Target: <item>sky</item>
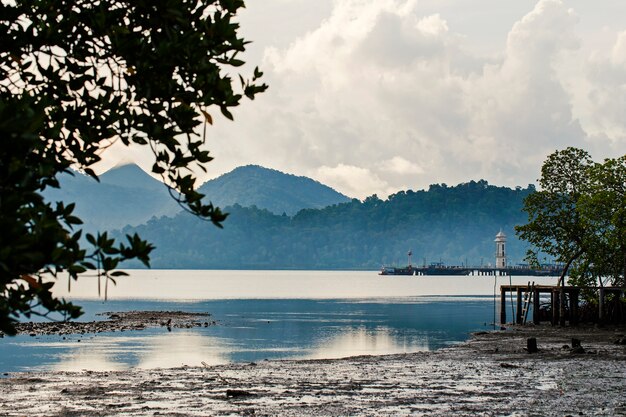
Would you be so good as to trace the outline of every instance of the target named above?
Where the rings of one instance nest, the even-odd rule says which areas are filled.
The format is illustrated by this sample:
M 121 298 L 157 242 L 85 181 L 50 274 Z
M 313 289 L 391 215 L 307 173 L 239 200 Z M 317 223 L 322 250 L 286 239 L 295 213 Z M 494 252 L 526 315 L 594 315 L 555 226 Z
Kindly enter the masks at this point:
M 375 193 L 382 198 L 401 190 L 426 188 L 435 182 L 451 185 L 485 178 L 491 184 L 514 187 L 536 183 L 543 160 L 554 151 L 571 145 L 587 149 L 595 160 L 626 155 L 626 0 L 248 0 L 246 9 L 239 16 L 243 36 L 252 42 L 243 58 L 249 63 L 244 71 L 259 66 L 270 89 L 252 101 L 246 100 L 234 111 L 235 122 L 215 117 L 206 143 L 215 159 L 200 180 L 211 179 L 242 165 L 256 164 L 320 181 L 349 196 L 362 199 Z M 104 156 L 107 165 L 133 161 L 148 169 L 152 165 L 144 150 L 113 150 Z

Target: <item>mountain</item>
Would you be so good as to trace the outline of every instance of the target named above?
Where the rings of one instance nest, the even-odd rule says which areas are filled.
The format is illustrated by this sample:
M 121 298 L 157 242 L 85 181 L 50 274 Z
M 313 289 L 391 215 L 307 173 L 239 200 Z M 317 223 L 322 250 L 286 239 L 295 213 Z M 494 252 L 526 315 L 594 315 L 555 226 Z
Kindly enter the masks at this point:
M 527 246 L 515 238 L 514 225 L 526 223 L 527 217 L 522 211 L 523 199 L 534 191 L 534 187 L 512 189 L 490 185 L 482 180 L 460 184 L 454 187 L 433 184 L 428 190 L 398 192 L 384 201 L 373 196 L 362 201 L 356 200 L 319 209 L 303 209 L 293 216 L 278 215 L 257 207 L 244 207 L 237 205 L 225 208 L 230 214 L 222 230 L 185 213 L 169 218 L 153 219 L 141 226 L 123 229 L 124 233 L 138 233 L 157 247 L 151 256 L 151 266 L 158 268 L 234 269 L 378 269 L 383 264 L 406 264 L 406 252 L 412 250 L 415 264 L 443 262 L 449 265 L 485 265 L 495 263 L 494 237 L 501 229 L 507 234 L 508 260 L 513 264 L 522 262 Z
M 146 173 L 136 165 L 126 165 L 109 170 L 100 176 L 100 183 L 91 178 L 76 171 L 73 176 L 68 174 L 60 176 L 61 189 L 46 189 L 43 194 L 47 201 L 76 202 L 75 214 L 84 221 L 84 230 L 91 232 L 118 229 L 127 225 L 135 225 L 144 223 L 154 216 L 174 215 L 181 210 L 179 205 L 171 198 L 167 189 L 163 184 Z
M 248 165 L 237 168 L 232 171 L 202 185 L 199 189 L 214 204 L 220 207 L 230 206 L 237 204 L 246 207 L 256 206 L 261 209 L 266 209 L 275 214 L 282 214 L 293 215 L 305 208 L 320 208 L 350 201 L 348 197 L 323 184 L 306 177 L 292 175 L 255 165 Z
M 138 225 L 146 222 L 153 217 L 172 216 L 180 212 L 181 208 L 172 198 L 164 185 L 134 164 L 114 168 L 100 175 L 100 183 L 78 172 L 73 175 L 64 175 L 60 177 L 61 189 L 46 189 L 43 196 L 49 201 L 76 202 L 75 214 L 85 222 L 84 229 L 89 232 L 119 229 L 127 225 Z M 294 214 L 303 208 L 319 208 L 349 200 L 349 198 L 320 183 L 305 177 L 300 177 L 257 166 L 243 166 L 202 185 L 199 190 L 216 205 L 222 207 L 236 204 L 267 209 L 277 214 L 287 213 Z
M 164 184 L 151 176 L 138 166 L 134 164 L 129 164 L 114 168 L 100 175 L 100 183 L 103 184 L 130 189 L 139 189 L 156 192 L 164 190 Z

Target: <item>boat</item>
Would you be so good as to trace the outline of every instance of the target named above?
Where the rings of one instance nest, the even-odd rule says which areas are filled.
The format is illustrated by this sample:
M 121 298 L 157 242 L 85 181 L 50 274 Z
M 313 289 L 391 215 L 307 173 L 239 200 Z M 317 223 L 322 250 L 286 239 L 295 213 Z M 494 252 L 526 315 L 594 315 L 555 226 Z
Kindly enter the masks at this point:
M 405 267 L 382 266 L 379 275 L 401 275 L 410 276 L 415 274 L 415 270 L 410 264 L 406 267 Z
M 412 249 L 407 252 L 408 258 L 408 266 L 404 267 L 382 266 L 379 275 L 398 275 L 411 276 L 415 274 L 415 268 L 411 264 Z

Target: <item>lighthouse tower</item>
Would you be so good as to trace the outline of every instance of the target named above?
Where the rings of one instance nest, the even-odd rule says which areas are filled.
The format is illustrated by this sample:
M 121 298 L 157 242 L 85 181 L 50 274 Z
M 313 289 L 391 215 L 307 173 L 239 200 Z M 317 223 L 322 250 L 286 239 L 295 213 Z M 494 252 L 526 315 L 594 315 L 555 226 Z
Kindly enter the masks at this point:
M 506 236 L 501 230 L 496 236 L 495 240 L 496 244 L 496 269 L 502 269 L 506 268 L 506 259 L 505 250 Z

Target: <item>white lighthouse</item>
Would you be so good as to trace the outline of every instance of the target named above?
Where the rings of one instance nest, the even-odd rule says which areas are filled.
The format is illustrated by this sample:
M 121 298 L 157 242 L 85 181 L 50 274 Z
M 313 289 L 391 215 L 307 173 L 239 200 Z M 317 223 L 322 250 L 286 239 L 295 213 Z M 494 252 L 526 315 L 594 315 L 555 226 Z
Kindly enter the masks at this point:
M 501 230 L 496 236 L 495 240 L 496 244 L 496 269 L 502 269 L 506 268 L 506 259 L 505 250 L 506 236 Z

